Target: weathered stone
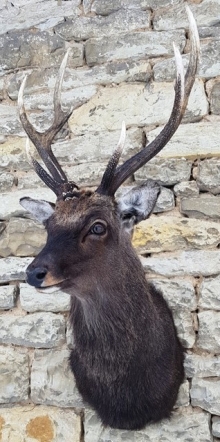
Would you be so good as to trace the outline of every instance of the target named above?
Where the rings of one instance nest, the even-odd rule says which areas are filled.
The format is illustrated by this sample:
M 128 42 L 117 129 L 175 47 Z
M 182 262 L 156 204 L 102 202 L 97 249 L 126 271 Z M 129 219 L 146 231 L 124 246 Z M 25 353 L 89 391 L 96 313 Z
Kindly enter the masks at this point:
M 183 406 L 188 406 L 189 404 L 189 383 L 186 379 L 181 385 L 179 389 L 177 400 L 175 404 L 174 408 L 177 408 Z
M 133 237 L 133 245 L 140 254 L 179 250 L 189 248 L 203 248 L 206 246 L 216 246 L 219 244 L 220 230 L 220 225 L 215 222 L 203 220 L 198 225 L 198 221 L 195 219 L 180 218 L 175 216 L 165 216 L 155 217 L 152 216 L 148 219 L 143 221 L 136 226 Z
M 209 122 L 204 122 L 189 124 L 184 124 L 180 125 L 177 131 L 172 138 L 158 155 L 158 157 L 165 158 L 182 158 L 182 157 L 190 159 L 205 158 L 208 156 L 219 156 L 219 122 L 211 118 L 210 118 Z M 149 142 L 153 141 L 160 132 L 162 128 L 157 128 L 147 133 L 147 138 Z
M 8 193 L 0 194 L 0 219 L 9 219 L 12 217 L 31 217 L 19 203 L 20 198 L 28 196 L 37 199 L 42 199 L 47 200 L 53 202 L 55 201 L 55 197 L 53 193 L 49 188 L 45 187 L 46 188 L 29 189 L 19 190 L 14 192 Z
M 13 186 L 15 179 L 14 175 L 12 173 L 6 172 L 2 172 L 4 173 L 0 173 L 0 192 L 2 192 L 10 190 Z
M 28 397 L 29 387 L 29 365 L 28 356 L 26 352 L 22 353 L 15 349 L 7 347 L 0 347 L 0 404 L 9 403 L 11 404 L 22 401 L 27 401 Z
M 74 340 L 74 336 L 71 325 L 70 326 L 70 322 L 71 321 L 67 320 L 67 323 L 66 338 L 68 348 L 72 349 L 73 347 L 74 349 L 75 344 Z
M 199 195 L 198 197 L 188 198 L 182 199 L 180 205 L 180 212 L 189 217 L 198 218 L 207 218 L 220 219 L 220 196 L 208 195 L 204 195 Z
M 86 16 L 75 17 L 72 19 L 68 19 L 54 28 L 56 34 L 57 34 L 63 39 L 68 41 L 75 40 L 75 41 L 86 40 L 97 37 L 100 38 L 107 36 L 117 35 L 126 32 L 132 32 L 139 30 L 145 30 L 150 28 L 150 11 L 144 11 L 140 9 L 124 9 L 112 13 L 110 17 L 97 16 L 85 17 Z
M 17 286 L 13 285 L 10 285 L 6 286 L 0 286 L 0 310 L 7 310 L 13 308 L 15 305 L 15 298 L 17 294 L 18 290 L 17 291 Z
M 77 166 L 72 166 L 68 168 L 66 168 L 67 175 L 69 179 L 74 179 L 74 181 L 78 184 L 76 185 L 93 186 L 97 186 L 99 185 L 104 172 L 106 168 L 106 164 L 97 162 L 93 163 L 91 163 L 85 164 L 87 163 L 80 164 Z
M 219 115 L 220 113 L 220 81 L 218 77 L 217 79 L 211 80 L 207 82 L 206 86 L 206 90 L 208 94 L 210 102 L 210 108 L 212 113 L 215 114 Z
M 163 158 L 156 157 L 137 171 L 134 175 L 137 182 L 140 183 L 144 181 L 148 178 L 155 180 L 160 184 L 170 186 L 180 182 L 180 181 L 189 179 L 191 174 L 192 162 L 183 158 L 174 159 L 170 158 L 164 160 Z
M 16 137 L 7 137 L 1 142 L 0 147 L 0 170 L 3 175 L 6 169 L 10 170 L 15 170 L 19 168 L 20 170 L 24 169 L 28 170 L 31 167 L 28 162 L 26 157 L 25 146 L 26 143 L 24 138 Z
M 201 191 L 202 190 L 208 191 L 214 194 L 216 194 L 220 193 L 220 159 L 216 158 L 210 158 L 199 162 L 198 165 L 197 183 Z
M 184 181 L 180 183 L 179 183 L 174 186 L 174 194 L 179 197 L 183 198 L 194 197 L 198 196 L 199 192 L 199 189 L 196 182 L 194 181 Z
M 138 125 L 139 127 L 148 124 L 162 124 L 166 123 L 170 115 L 173 103 L 173 84 L 167 83 L 153 83 L 148 87 L 137 84 L 122 84 L 118 86 L 101 88 L 98 93 L 90 101 L 74 111 L 69 121 L 70 127 L 75 134 L 81 134 L 87 131 L 120 130 L 122 121 L 125 120 L 128 126 Z M 192 91 L 189 101 L 188 110 L 186 113 L 186 120 L 192 120 L 207 114 L 207 101 L 204 90 L 204 86 L 201 80 L 197 80 Z
M 13 442 L 38 441 L 41 442 L 66 442 L 68 441 L 81 442 L 81 423 L 80 416 L 76 414 L 74 410 L 40 406 L 27 405 L 24 407 L 2 408 L 0 409 L 1 435 L 2 441 Z
M 71 16 L 69 15 L 80 13 L 77 7 L 81 3 L 80 0 L 63 1 L 58 4 L 58 2 L 54 3 L 54 0 L 33 0 L 29 0 L 28 2 L 21 0 L 17 0 L 13 3 L 3 0 L 0 17 L 0 25 L 1 33 L 5 33 L 17 29 L 23 29 L 33 27 L 37 27 L 43 30 L 45 30 L 54 26 L 66 17 Z M 54 14 L 50 14 L 52 10 Z
M 212 432 L 213 436 L 218 437 L 216 438 L 220 438 L 220 417 L 214 416 L 212 419 Z
M 31 398 L 33 403 L 66 407 L 83 407 L 83 402 L 76 387 L 74 377 L 69 366 L 69 351 L 60 349 L 56 351 L 35 351 L 34 356 L 31 378 Z
M 149 425 L 141 431 L 131 432 L 124 430 L 116 430 L 108 428 L 103 428 L 99 419 L 93 410 L 87 409 L 85 415 L 85 442 L 156 442 L 160 441 L 167 442 L 175 441 L 182 442 L 186 442 L 199 440 L 201 442 L 211 442 L 212 438 L 209 427 L 210 421 L 210 416 L 206 413 L 198 409 L 194 410 L 188 407 L 182 410 L 173 412 L 171 418 L 163 420 L 160 423 Z
M 85 53 L 87 64 L 91 66 L 115 60 L 134 58 L 136 59 L 173 55 L 173 48 L 171 42 L 175 40 L 181 51 L 183 50 L 185 43 L 185 36 L 183 30 L 179 30 L 177 31 L 169 31 L 157 33 L 158 32 L 135 32 L 123 34 L 114 34 L 109 36 L 98 38 L 90 38 L 85 45 Z
M 171 210 L 175 207 L 175 204 L 173 192 L 169 189 L 165 188 L 161 188 L 161 190 L 155 206 L 153 212 L 155 213 L 159 213 Z
M 197 303 L 195 294 L 195 290 L 193 286 L 192 282 L 184 279 L 174 279 L 170 280 L 164 279 L 150 279 L 154 286 L 161 291 L 169 306 L 173 310 L 183 310 L 194 311 L 197 307 Z
M 220 415 L 220 403 L 219 399 L 220 389 L 220 380 L 213 379 L 209 379 L 193 378 L 192 380 L 192 384 L 190 392 L 191 398 L 191 402 L 193 406 L 198 406 L 203 409 L 211 413 L 211 414 L 215 414 Z
M 198 378 L 213 377 L 220 376 L 220 356 L 202 356 L 195 354 L 185 354 L 185 359 L 184 364 L 185 370 L 185 374 L 187 378 L 191 378 L 195 377 Z
M 211 276 L 220 273 L 220 251 L 201 250 L 197 251 L 185 251 L 179 254 L 175 255 L 175 254 L 167 256 L 166 254 L 162 254 L 158 257 L 155 256 L 147 258 L 142 257 L 141 260 L 142 264 L 147 272 L 151 272 L 156 273 L 160 275 L 169 277 L 180 276 L 184 275 L 201 276 Z
M 178 335 L 185 349 L 186 348 L 191 348 L 194 346 L 196 337 L 195 332 L 193 326 L 193 314 L 188 311 L 182 310 L 174 310 L 173 313 L 173 317 L 175 325 L 176 326 Z
M 70 295 L 67 294 L 59 290 L 53 293 L 47 293 L 45 288 L 43 293 L 38 291 L 33 287 L 32 287 L 27 284 L 21 283 L 20 286 L 20 300 L 22 309 L 29 312 L 45 311 L 54 312 L 61 312 L 68 311 L 70 307 Z
M 2 135 L 8 135 L 15 134 L 19 136 L 23 135 L 24 133 L 22 129 L 21 124 L 18 118 L 18 115 L 17 110 L 15 107 L 5 104 L 0 104 L 0 131 Z
M 91 4 L 91 11 L 97 13 L 95 14 L 104 15 L 108 15 L 122 8 L 131 8 L 129 9 L 139 8 L 146 9 L 146 8 L 151 6 L 151 4 L 150 0 L 133 0 L 129 2 L 125 0 L 112 0 L 110 3 L 108 0 L 104 0 L 100 3 L 99 0 L 94 0 Z M 154 6 L 156 6 L 155 4 L 154 2 Z M 160 1 L 163 2 L 163 0 Z
M 30 315 L 22 316 L 8 315 L 0 314 L 0 343 L 20 345 L 29 347 L 44 348 L 51 348 L 63 344 L 65 340 L 65 321 L 63 316 L 45 312 L 46 313 L 34 313 Z
M 6 228 L 0 237 L 0 257 L 6 257 L 11 255 L 18 256 L 34 256 L 39 253 L 46 241 L 46 232 L 44 226 L 31 220 L 26 219 L 22 218 L 11 218 Z
M 205 311 L 198 313 L 199 324 L 198 339 L 197 344 L 198 348 L 209 351 L 215 353 L 220 353 L 220 335 L 219 326 L 220 316 L 220 312 L 212 311 Z
M 220 294 L 219 290 L 220 284 L 220 276 L 216 276 L 218 277 L 203 279 L 203 280 L 199 288 L 199 307 L 205 309 L 220 310 Z
M 173 29 L 180 28 L 188 28 L 189 24 L 188 23 L 187 15 L 185 9 L 185 2 L 181 0 L 172 7 L 168 8 L 165 10 L 156 10 L 154 17 L 153 23 L 154 29 L 159 30 Z M 218 0 L 203 0 L 203 2 L 198 4 L 197 2 L 193 3 L 190 3 L 190 8 L 192 12 L 196 19 L 197 26 L 214 26 L 219 23 L 218 18 L 220 11 L 220 6 Z
M 30 263 L 32 260 L 32 258 L 22 258 L 10 257 L 8 258 L 4 258 L 0 259 L 0 282 L 3 283 L 20 280 L 25 280 L 25 272 L 27 267 Z

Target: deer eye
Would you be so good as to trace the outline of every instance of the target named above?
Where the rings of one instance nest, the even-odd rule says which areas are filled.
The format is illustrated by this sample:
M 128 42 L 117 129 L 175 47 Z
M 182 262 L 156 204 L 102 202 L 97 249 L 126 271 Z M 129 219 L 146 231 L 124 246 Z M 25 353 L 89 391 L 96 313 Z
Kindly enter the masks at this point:
M 89 233 L 91 234 L 100 235 L 104 235 L 106 232 L 106 225 L 100 222 L 96 222 L 90 229 Z

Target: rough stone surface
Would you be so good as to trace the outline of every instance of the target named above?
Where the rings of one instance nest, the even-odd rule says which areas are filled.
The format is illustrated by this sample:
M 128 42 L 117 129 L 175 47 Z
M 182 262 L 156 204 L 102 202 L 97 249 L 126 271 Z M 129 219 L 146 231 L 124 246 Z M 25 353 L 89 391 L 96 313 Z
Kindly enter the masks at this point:
M 215 79 L 207 82 L 206 87 L 207 93 L 208 91 L 210 102 L 210 108 L 212 113 L 215 114 L 219 115 L 220 113 L 220 83 L 219 79 Z
M 165 188 L 161 188 L 161 190 L 155 206 L 153 211 L 154 213 L 158 213 L 172 210 L 175 206 L 174 196 L 172 191 L 169 189 Z
M 211 414 L 215 414 L 220 415 L 220 404 L 219 400 L 220 380 L 213 379 L 209 379 L 193 378 L 192 382 L 192 386 L 190 394 L 191 394 L 191 402 L 193 406 L 197 406 L 205 410 L 210 412 Z
M 199 188 L 204 191 L 208 191 L 214 194 L 216 194 L 220 193 L 220 159 L 218 158 L 210 158 L 199 162 L 198 165 L 197 183 Z
M 1 435 L 2 441 L 13 442 L 24 442 L 28 441 L 47 442 L 65 442 L 73 440 L 75 442 L 81 442 L 81 426 L 80 417 L 74 410 L 51 407 L 39 406 L 35 406 L 31 405 L 19 406 L 12 408 L 0 408 Z
M 186 406 L 190 405 L 189 404 L 189 383 L 186 379 L 181 385 L 179 389 L 179 391 L 176 403 L 174 407 L 175 408 Z
M 5 347 L 1 347 L 0 350 L 0 402 L 1 404 L 21 402 L 27 401 L 28 397 L 29 387 L 29 362 L 27 352 L 23 353 L 16 349 Z
M 169 215 L 165 216 L 155 217 L 151 216 L 150 218 L 138 224 L 135 229 L 133 237 L 133 244 L 140 254 L 147 253 L 172 251 L 190 248 L 202 248 L 206 245 L 208 247 L 217 246 L 219 243 L 220 231 L 220 227 L 218 223 L 205 220 L 198 225 L 198 221 L 195 219 L 191 219 L 181 218 Z
M 185 366 L 185 374 L 187 378 L 192 378 L 195 376 L 196 378 L 200 378 L 213 377 L 220 376 L 220 357 L 218 356 L 205 356 L 194 354 L 186 354 L 185 357 L 184 368 Z
M 175 279 L 171 280 L 158 278 L 160 279 L 150 279 L 154 286 L 162 292 L 163 296 L 166 300 L 172 310 L 179 310 L 179 309 L 183 310 L 194 311 L 197 307 L 197 303 L 195 294 L 195 290 L 192 282 L 184 279 Z
M 59 290 L 53 293 L 47 293 L 44 288 L 44 292 L 38 292 L 35 288 L 28 285 L 28 284 L 20 283 L 20 300 L 22 309 L 28 312 L 46 311 L 51 312 L 64 312 L 69 310 L 70 306 L 70 295 L 67 294 Z
M 207 218 L 220 219 L 220 197 L 212 195 L 206 195 L 201 195 L 197 197 L 189 198 L 182 199 L 181 203 L 180 208 L 181 213 L 189 217 L 198 218 Z
M 45 312 L 44 314 L 40 313 L 34 313 L 30 315 L 24 316 L 7 315 L 1 314 L 0 317 L 0 344 L 12 344 L 30 347 L 43 348 L 52 348 L 61 345 L 65 340 L 65 321 L 63 316 Z
M 42 199 L 47 200 L 53 202 L 55 201 L 55 197 L 53 193 L 50 189 L 45 187 L 41 189 L 40 188 L 36 189 L 32 189 L 26 190 L 28 189 L 20 190 L 10 193 L 5 193 L 0 195 L 0 219 L 8 220 L 12 217 L 25 217 L 23 216 L 31 217 L 23 207 L 19 203 L 20 198 L 27 197 L 31 197 L 37 199 Z
M 28 265 L 29 265 L 32 260 L 32 258 L 28 258 L 7 257 L 9 258 L 4 258 L 0 259 L 0 282 L 3 283 L 7 283 L 12 281 L 25 280 L 25 272 Z
M 143 182 L 148 178 L 154 179 L 160 184 L 166 186 L 170 186 L 180 182 L 180 181 L 187 180 L 190 178 L 192 163 L 184 158 L 173 159 L 171 158 L 167 159 L 159 158 L 158 157 L 151 160 L 134 174 L 135 180 L 139 183 Z
M 216 416 L 214 418 L 213 416 L 212 423 L 212 432 L 213 436 L 218 437 L 216 438 L 220 438 L 220 418 Z
M 8 285 L 10 286 L 0 286 L 0 310 L 7 310 L 13 308 L 15 305 L 15 300 L 18 290 L 17 291 L 17 286 L 13 285 Z
M 31 398 L 34 403 L 48 405 L 67 407 L 83 407 L 83 401 L 76 388 L 74 378 L 69 366 L 69 351 L 60 349 L 56 351 L 53 350 L 35 351 L 31 379 Z
M 15 256 L 33 256 L 39 253 L 46 241 L 46 233 L 45 228 L 34 221 L 22 218 L 11 218 L 6 228 L 0 237 L 0 257 Z
M 198 348 L 205 350 L 209 350 L 211 352 L 220 354 L 220 334 L 219 330 L 220 312 L 212 311 L 204 311 L 199 313 L 198 312 L 199 326 L 198 339 L 197 344 Z
M 219 275 L 215 277 L 203 279 L 203 280 L 199 288 L 199 304 L 198 304 L 200 308 L 205 309 L 220 310 L 220 294 L 219 290 L 220 282 L 220 277 Z
M 183 198 L 194 197 L 198 196 L 199 192 L 199 189 L 196 182 L 192 181 L 184 181 L 180 183 L 179 183 L 174 186 L 174 194 L 178 197 Z
M 176 326 L 178 335 L 185 349 L 186 348 L 191 348 L 194 346 L 196 337 L 193 325 L 193 314 L 187 311 L 183 310 L 174 310 L 173 313 L 174 322 Z

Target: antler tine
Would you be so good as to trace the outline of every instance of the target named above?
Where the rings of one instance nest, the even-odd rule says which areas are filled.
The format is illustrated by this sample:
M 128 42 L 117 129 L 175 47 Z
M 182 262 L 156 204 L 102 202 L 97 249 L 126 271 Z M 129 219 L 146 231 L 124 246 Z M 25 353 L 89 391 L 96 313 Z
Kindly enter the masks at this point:
M 108 190 L 108 194 L 113 196 L 116 191 L 125 180 L 151 159 L 165 146 L 177 129 L 181 121 L 184 114 L 195 78 L 199 57 L 200 48 L 197 27 L 193 16 L 188 6 L 187 7 L 187 13 L 189 18 L 189 22 L 191 38 L 191 53 L 188 68 L 184 79 L 182 58 L 178 50 L 174 44 L 174 48 L 176 67 L 176 78 L 174 103 L 170 117 L 167 123 L 155 140 L 148 145 L 145 146 L 142 150 L 116 169 L 111 185 Z
M 122 127 L 120 136 L 118 144 L 111 157 L 108 163 L 100 184 L 96 191 L 98 193 L 104 194 L 108 194 L 108 190 L 111 185 L 112 181 L 114 177 L 114 174 L 120 158 L 122 151 L 124 147 L 126 136 L 126 126 L 124 120 L 122 123 Z
M 72 113 L 72 109 L 66 112 L 62 110 L 60 102 L 61 90 L 62 82 L 67 61 L 69 52 L 69 49 L 65 56 L 61 65 L 55 87 L 54 98 L 54 119 L 52 125 L 43 133 L 38 132 L 28 120 L 24 105 L 23 95 L 26 82 L 27 76 L 23 80 L 19 91 L 18 98 L 18 104 L 20 119 L 22 123 L 24 129 L 31 140 L 35 146 L 39 154 L 55 181 L 61 184 L 61 183 L 68 182 L 66 175 L 59 164 L 53 153 L 51 149 L 51 143 L 55 136 L 59 131 L 68 119 Z

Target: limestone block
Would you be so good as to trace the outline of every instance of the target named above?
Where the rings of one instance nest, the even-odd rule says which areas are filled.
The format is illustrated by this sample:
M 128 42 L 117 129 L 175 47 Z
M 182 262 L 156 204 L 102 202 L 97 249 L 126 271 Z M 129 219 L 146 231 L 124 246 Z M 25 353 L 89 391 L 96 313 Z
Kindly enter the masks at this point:
M 185 374 L 187 378 L 191 378 L 195 377 L 197 378 L 216 377 L 216 376 L 220 377 L 220 356 L 212 356 L 192 354 L 187 354 L 186 352 L 185 357 L 184 365 L 185 369 Z
M 178 310 L 185 310 L 192 311 L 196 310 L 197 306 L 195 291 L 192 282 L 185 279 L 165 279 L 160 278 L 156 279 L 151 279 L 149 280 L 155 287 L 161 291 L 169 306 L 173 311 Z
M 201 442 L 211 442 L 212 438 L 209 427 L 210 421 L 210 415 L 198 409 L 194 410 L 188 407 L 182 410 L 173 412 L 170 419 L 166 419 L 159 423 L 146 426 L 146 428 L 140 431 L 131 432 L 124 430 L 115 430 L 108 428 L 103 428 L 99 419 L 93 410 L 87 409 L 85 415 L 85 442 L 157 442 L 161 441 L 166 442 L 186 442 L 199 440 Z
M 17 109 L 14 107 L 7 104 L 1 104 L 0 102 L 0 133 L 3 135 L 10 135 L 15 134 L 19 136 L 24 135 L 24 133 L 22 129 L 21 124 L 18 117 Z
M 175 206 L 175 204 L 173 192 L 169 189 L 165 188 L 162 187 L 155 206 L 153 212 L 155 213 L 159 213 L 168 211 L 172 210 Z
M 35 288 L 28 285 L 28 284 L 20 283 L 20 301 L 22 309 L 28 312 L 46 311 L 49 312 L 64 312 L 70 310 L 70 295 L 65 293 L 60 290 L 52 293 L 43 292 L 38 292 Z
M 173 55 L 173 48 L 171 42 L 175 40 L 177 45 L 180 49 L 182 51 L 185 45 L 185 38 L 183 30 L 176 31 L 167 31 L 158 33 L 153 31 L 151 32 L 137 32 L 116 34 L 113 31 L 113 35 L 96 38 L 90 38 L 85 45 L 85 49 L 86 63 L 90 66 L 116 60 L 133 58 L 137 59 Z M 144 15 L 142 10 L 141 14 Z
M 141 261 L 144 268 L 146 272 L 152 272 L 163 276 L 170 277 L 187 275 L 196 276 L 213 276 L 220 273 L 220 252 L 217 250 L 197 250 L 193 251 L 184 251 L 178 254 L 170 254 L 168 257 L 165 253 L 160 255 L 159 257 L 155 256 L 149 257 L 150 258 L 141 257 Z
M 179 389 L 177 400 L 175 404 L 174 408 L 177 408 L 183 406 L 188 406 L 189 404 L 189 383 L 186 379 L 181 385 Z
M 21 280 L 25 280 L 25 272 L 27 267 L 30 263 L 32 260 L 32 258 L 24 258 L 10 257 L 8 258 L 4 258 L 0 259 L 0 282 L 3 283 L 7 283 L 13 281 Z
M 170 158 L 164 160 L 163 158 L 156 157 L 151 160 L 134 174 L 135 180 L 139 183 L 144 182 L 148 177 L 156 181 L 160 184 L 170 186 L 175 184 L 189 179 L 191 174 L 192 162 L 184 158 L 180 158 L 176 159 Z
M 214 379 L 210 379 L 192 378 L 192 384 L 190 392 L 191 398 L 191 402 L 193 406 L 198 406 L 212 414 L 220 415 L 220 403 L 219 399 L 220 389 L 220 380 Z
M 220 417 L 214 416 L 212 419 L 212 432 L 213 436 L 218 437 L 216 438 L 220 438 Z
M 158 157 L 165 158 L 180 158 L 184 157 L 189 159 L 206 158 L 209 156 L 219 156 L 219 122 L 212 118 L 210 118 L 209 122 L 202 121 L 204 122 L 189 124 L 181 124 L 172 138 L 158 155 Z M 147 137 L 149 142 L 153 141 L 160 132 L 162 128 L 157 128 L 147 133 Z
M 141 8 L 144 10 L 148 8 L 156 9 L 162 7 L 170 6 L 171 4 L 173 5 L 179 2 L 179 0 L 143 0 L 134 0 L 127 2 L 127 0 L 113 0 L 110 2 L 107 0 L 102 0 L 102 3 L 98 0 L 93 0 L 95 1 L 87 0 L 83 0 L 87 2 L 89 2 L 90 1 L 91 5 L 91 11 L 101 15 L 107 15 L 121 8 Z
M 198 196 L 199 193 L 199 189 L 197 183 L 194 181 L 184 181 L 180 183 L 179 183 L 174 186 L 174 194 L 178 197 L 183 198 L 194 197 Z
M 150 28 L 150 11 L 144 11 L 140 9 L 130 9 L 126 8 L 112 13 L 110 16 L 83 16 L 71 18 L 57 25 L 54 29 L 56 34 L 60 36 L 63 39 L 69 41 L 73 40 L 78 41 L 83 40 L 87 40 L 94 37 L 102 38 L 104 36 L 110 36 L 123 33 L 124 32 L 130 32 L 132 33 L 137 30 L 145 30 Z
M 70 322 L 71 321 L 67 320 L 67 323 L 66 338 L 68 348 L 72 349 L 73 347 L 74 349 L 75 344 L 74 340 L 74 336 L 71 325 L 70 326 Z
M 17 0 L 13 3 L 3 0 L 3 5 L 0 6 L 1 8 L 0 22 L 1 32 L 4 33 L 17 29 L 24 29 L 32 27 L 37 27 L 43 30 L 45 30 L 54 26 L 66 17 L 80 12 L 77 7 L 80 3 L 80 0 L 63 1 L 58 6 L 58 2 L 54 3 L 54 0 L 33 0 L 29 0 L 28 2 L 21 0 Z
M 53 202 L 55 201 L 55 195 L 49 188 L 45 187 L 43 188 L 18 190 L 18 191 L 0 194 L 0 219 L 4 219 L 6 220 L 12 217 L 31 217 L 27 212 L 19 203 L 20 198 L 27 197 L 27 196 L 36 199 L 40 199 L 47 200 Z
M 198 163 L 198 168 L 197 181 L 198 187 L 202 190 L 208 191 L 214 194 L 216 194 L 220 193 L 220 159 L 218 158 L 212 158 L 208 159 L 205 159 L 205 160 Z
M 98 93 L 90 101 L 74 111 L 69 121 L 69 125 L 74 134 L 80 135 L 86 131 L 121 130 L 121 121 L 125 121 L 128 126 L 138 125 L 140 127 L 146 125 L 159 124 L 163 124 L 167 122 L 171 112 L 174 94 L 173 84 L 169 83 L 152 83 L 147 89 L 144 85 L 136 84 L 122 84 L 118 86 L 101 88 Z M 204 90 L 204 86 L 201 80 L 197 80 L 194 86 L 189 100 L 188 109 L 186 113 L 186 120 L 193 120 L 207 114 L 207 101 Z
M 97 186 L 99 185 L 107 164 L 105 163 L 96 162 L 92 163 L 87 163 L 80 164 L 76 166 L 73 166 L 66 168 L 66 172 L 69 179 L 73 179 L 79 186 Z
M 15 305 L 15 298 L 17 294 L 18 290 L 17 291 L 17 286 L 13 285 L 10 285 L 6 286 L 0 286 L 0 310 L 5 310 L 13 308 Z
M 198 348 L 212 352 L 218 354 L 220 353 L 220 335 L 219 326 L 220 316 L 220 312 L 212 311 L 205 311 L 198 313 L 199 324 L 199 328 L 197 344 Z
M 46 241 L 46 232 L 44 226 L 31 220 L 26 219 L 22 218 L 11 218 L 6 228 L 0 237 L 0 257 L 7 257 L 12 255 L 17 256 L 36 256 L 42 248 Z
M 70 410 L 53 407 L 26 405 L 25 407 L 1 408 L 0 411 L 0 426 L 2 442 L 27 442 L 31 441 L 44 442 L 68 442 L 72 441 L 77 442 L 81 442 L 81 421 L 80 416 L 76 414 L 74 410 Z
M 176 326 L 178 335 L 185 349 L 186 348 L 191 348 L 194 346 L 195 342 L 196 335 L 193 326 L 193 314 L 187 311 L 183 310 L 174 310 L 173 313 L 173 317 L 175 325 Z
M 56 351 L 35 351 L 31 376 L 31 398 L 34 403 L 47 405 L 51 405 L 65 407 L 83 407 L 83 402 L 81 396 L 80 396 L 76 387 L 74 377 L 69 366 L 69 351 L 60 349 Z
M 206 195 L 199 195 L 198 197 L 188 198 L 182 199 L 180 205 L 180 211 L 181 213 L 190 217 L 201 219 L 202 218 L 212 218 L 216 220 L 220 218 L 220 196 L 209 195 L 205 194 Z
M 3 140 L 0 144 L 0 170 L 3 175 L 6 169 L 11 170 L 16 169 L 23 170 L 23 169 L 27 170 L 31 167 L 28 162 L 26 156 L 25 146 L 26 142 L 24 138 L 12 136 L 7 137 L 3 139 Z M 13 111 L 12 113 L 15 119 Z M 1 125 L 1 120 L 0 123 Z
M 190 248 L 203 248 L 206 246 L 216 246 L 219 244 L 220 230 L 220 226 L 217 222 L 204 220 L 198 223 L 196 219 L 179 218 L 175 216 L 164 215 L 159 217 L 151 217 L 143 221 L 136 226 L 133 237 L 133 244 L 139 253 L 143 254 L 147 253 L 172 251 Z
M 2 172 L 4 173 L 0 173 L 0 192 L 2 192 L 10 190 L 13 186 L 15 179 L 14 175 L 12 173 L 6 172 Z
M 212 113 L 215 114 L 219 115 L 220 113 L 220 82 L 218 77 L 217 79 L 211 80 L 207 82 L 206 87 L 207 92 L 209 97 L 210 103 L 210 108 Z
M 58 346 L 65 342 L 65 320 L 63 316 L 52 313 L 34 313 L 30 315 L 22 316 L 0 314 L 0 343 L 20 345 L 29 347 L 44 348 L 50 348 Z
M 220 284 L 220 277 L 219 275 L 215 277 L 203 279 L 203 280 L 199 288 L 199 307 L 203 309 L 205 309 L 220 310 L 220 294 L 219 290 Z
M 0 403 L 3 404 L 7 403 L 11 404 L 14 403 L 28 400 L 29 386 L 29 364 L 27 352 L 23 353 L 19 350 L 7 347 L 0 347 Z

